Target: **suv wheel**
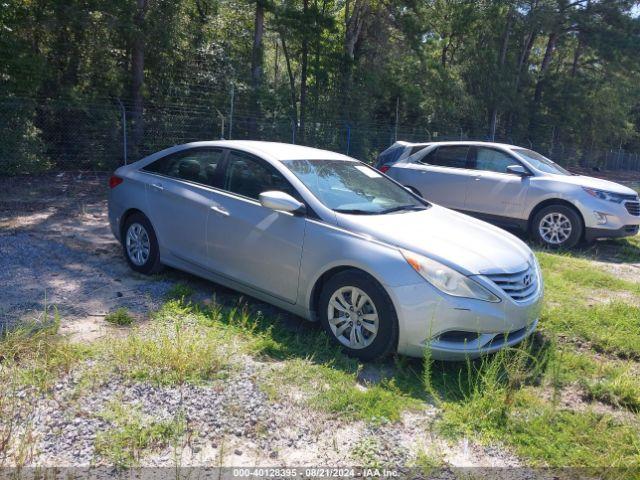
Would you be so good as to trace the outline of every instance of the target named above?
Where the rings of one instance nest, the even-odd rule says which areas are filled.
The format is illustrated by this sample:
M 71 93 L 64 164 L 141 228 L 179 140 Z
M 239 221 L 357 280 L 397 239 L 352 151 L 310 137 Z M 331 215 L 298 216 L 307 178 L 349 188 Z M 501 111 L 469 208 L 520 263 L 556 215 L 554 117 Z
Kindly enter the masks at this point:
M 584 227 L 581 219 L 579 215 L 573 208 L 563 205 L 558 204 L 545 207 L 536 214 L 531 225 L 531 232 L 534 239 L 539 243 L 551 248 L 572 248 L 577 245 L 582 237 Z
M 366 361 L 385 356 L 397 346 L 398 326 L 395 310 L 385 290 L 372 278 L 363 272 L 352 270 L 348 270 L 335 275 L 324 285 L 320 296 L 319 305 L 321 323 L 333 341 L 344 349 L 348 354 Z
M 159 250 L 157 239 L 154 231 L 148 219 L 143 215 L 139 213 L 134 213 L 127 218 L 123 230 L 122 244 L 126 260 L 131 268 L 139 273 L 148 274 L 157 273 L 161 268 Z

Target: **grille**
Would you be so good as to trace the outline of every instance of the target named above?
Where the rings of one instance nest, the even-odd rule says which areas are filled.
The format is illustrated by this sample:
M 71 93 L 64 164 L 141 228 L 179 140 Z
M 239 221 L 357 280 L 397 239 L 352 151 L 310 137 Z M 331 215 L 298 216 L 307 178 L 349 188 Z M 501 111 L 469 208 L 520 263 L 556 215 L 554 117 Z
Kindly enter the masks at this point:
M 528 269 L 514 274 L 492 274 L 486 276 L 491 280 L 508 295 L 514 300 L 518 302 L 523 302 L 528 300 L 535 295 L 538 290 L 538 281 L 536 272 L 531 266 Z
M 632 202 L 628 201 L 624 204 L 628 212 L 632 215 L 636 216 L 640 216 L 640 202 L 636 201 Z
M 628 225 L 624 227 L 625 232 L 628 233 L 633 234 L 637 234 L 640 229 L 640 227 L 637 225 Z

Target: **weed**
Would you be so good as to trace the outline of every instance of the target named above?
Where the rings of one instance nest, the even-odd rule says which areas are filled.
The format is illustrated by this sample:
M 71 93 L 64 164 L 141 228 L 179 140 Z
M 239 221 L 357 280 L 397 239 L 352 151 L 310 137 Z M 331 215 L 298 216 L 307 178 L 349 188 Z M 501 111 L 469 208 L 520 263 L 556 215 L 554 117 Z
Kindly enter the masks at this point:
M 118 466 L 123 467 L 129 467 L 138 463 L 143 453 L 155 449 L 166 447 L 183 435 L 185 431 L 185 422 L 183 417 L 179 415 L 169 420 L 160 421 L 145 417 L 139 410 L 123 405 L 117 400 L 111 402 L 100 416 L 111 424 L 111 428 L 99 433 L 96 437 L 95 442 L 96 453 L 108 459 Z
M 195 292 L 194 288 L 187 284 L 181 283 L 175 283 L 168 291 L 165 295 L 167 299 L 174 300 L 184 300 L 191 297 Z
M 631 368 L 610 367 L 608 364 L 603 376 L 595 379 L 584 379 L 580 382 L 590 398 L 612 405 L 612 406 L 625 408 L 635 413 L 640 413 L 640 389 L 638 385 L 638 377 L 633 372 Z
M 132 324 L 134 320 L 126 308 L 121 307 L 105 316 L 105 321 L 120 326 L 128 326 Z
M 207 330 L 179 319 L 172 323 L 159 323 L 143 331 L 134 331 L 127 338 L 113 342 L 109 349 L 117 371 L 126 376 L 138 380 L 147 380 L 156 384 L 170 384 L 199 383 L 217 378 L 224 374 L 230 362 L 225 352 L 223 338 L 217 335 L 215 331 Z

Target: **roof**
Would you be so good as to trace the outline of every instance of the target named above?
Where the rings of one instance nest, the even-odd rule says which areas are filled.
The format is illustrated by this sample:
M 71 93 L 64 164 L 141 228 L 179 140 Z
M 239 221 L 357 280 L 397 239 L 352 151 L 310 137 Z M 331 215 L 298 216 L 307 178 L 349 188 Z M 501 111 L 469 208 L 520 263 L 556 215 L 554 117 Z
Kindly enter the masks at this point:
M 517 146 L 509 144 L 494 142 L 464 140 L 460 141 L 438 141 L 423 143 L 419 143 L 397 142 L 398 143 L 405 143 L 409 145 L 468 145 L 487 146 L 491 147 L 514 148 L 522 148 Z
M 214 141 L 196 142 L 188 144 L 188 146 L 215 146 L 233 148 L 258 155 L 268 156 L 272 159 L 281 161 L 288 160 L 353 160 L 353 158 L 335 152 L 304 146 L 285 143 L 261 141 L 241 140 L 222 140 L 218 141 Z

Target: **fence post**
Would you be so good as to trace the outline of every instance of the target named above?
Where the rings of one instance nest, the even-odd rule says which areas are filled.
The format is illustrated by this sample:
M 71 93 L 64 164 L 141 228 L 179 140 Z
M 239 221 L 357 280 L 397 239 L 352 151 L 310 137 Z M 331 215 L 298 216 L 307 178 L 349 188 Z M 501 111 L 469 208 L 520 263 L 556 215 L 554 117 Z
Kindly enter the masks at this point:
M 230 105 L 229 124 L 228 135 L 229 139 L 232 139 L 233 113 L 234 115 L 234 85 L 232 82 L 231 88 L 230 101 Z
M 127 138 L 126 115 L 126 111 L 120 99 L 116 98 L 120 108 L 121 112 L 122 121 L 123 137 L 123 154 L 124 164 L 127 165 Z
M 347 122 L 346 126 L 347 132 L 347 138 L 346 153 L 348 156 L 350 152 L 350 148 L 351 130 L 350 126 Z
M 220 139 L 223 140 L 224 140 L 225 123 L 225 117 L 218 109 L 214 107 L 214 108 L 216 111 L 221 122 L 221 134 Z
M 398 135 L 399 115 L 399 95 L 396 100 L 395 122 L 394 137 L 394 141 L 398 141 Z

